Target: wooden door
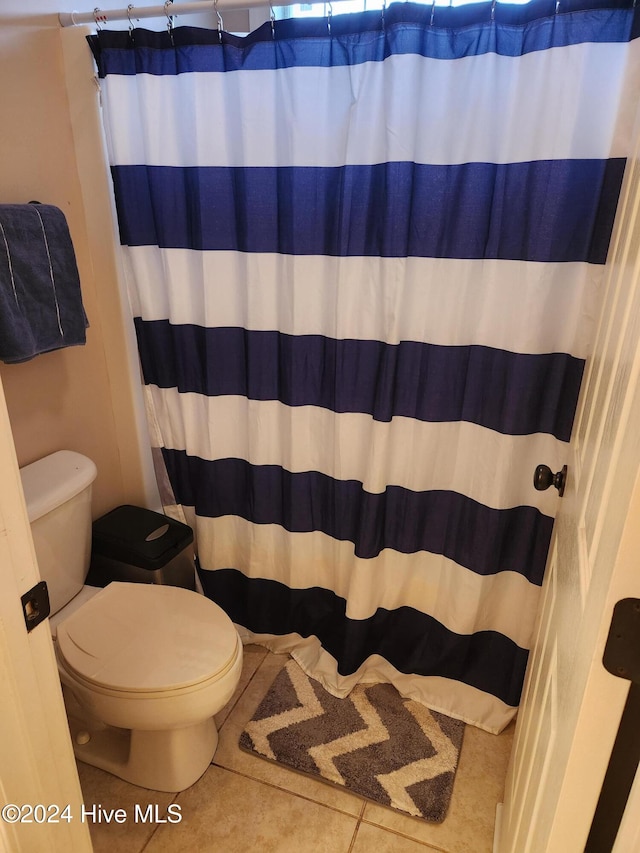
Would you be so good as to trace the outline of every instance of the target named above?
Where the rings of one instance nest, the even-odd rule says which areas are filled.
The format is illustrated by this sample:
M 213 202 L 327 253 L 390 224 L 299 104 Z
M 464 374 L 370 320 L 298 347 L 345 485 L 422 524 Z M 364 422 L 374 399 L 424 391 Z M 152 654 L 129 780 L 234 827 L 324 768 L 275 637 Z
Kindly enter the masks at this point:
M 605 297 L 593 356 L 589 361 L 573 437 L 567 453 L 568 485 L 558 511 L 543 590 L 542 603 L 518 720 L 496 848 L 501 853 L 582 853 L 584 848 L 630 683 L 608 674 L 601 662 L 614 604 L 623 597 L 640 597 L 640 390 L 638 379 L 640 368 L 640 172 L 637 153 L 628 163 L 606 274 Z

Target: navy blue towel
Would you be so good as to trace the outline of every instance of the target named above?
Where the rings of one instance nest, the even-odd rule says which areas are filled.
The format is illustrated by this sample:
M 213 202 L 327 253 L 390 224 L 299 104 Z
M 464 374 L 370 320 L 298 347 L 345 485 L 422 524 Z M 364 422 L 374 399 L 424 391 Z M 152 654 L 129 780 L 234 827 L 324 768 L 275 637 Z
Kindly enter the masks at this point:
M 0 206 L 0 360 L 9 363 L 25 361 L 37 355 L 64 347 L 85 344 L 88 322 L 84 311 L 74 250 L 65 216 L 57 207 L 35 203 Z

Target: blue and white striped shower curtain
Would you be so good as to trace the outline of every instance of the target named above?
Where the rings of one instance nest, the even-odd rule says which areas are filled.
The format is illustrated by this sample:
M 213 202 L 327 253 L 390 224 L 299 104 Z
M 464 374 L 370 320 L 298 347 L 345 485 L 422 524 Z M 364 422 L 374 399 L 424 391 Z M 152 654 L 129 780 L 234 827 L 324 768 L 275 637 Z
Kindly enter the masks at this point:
M 360 680 L 390 680 L 403 694 L 491 731 L 502 730 L 518 705 L 558 495 L 532 489 L 536 464 L 562 467 L 601 294 L 603 271 L 627 150 L 628 65 L 634 49 L 634 13 L 629 3 L 534 2 L 522 8 L 482 3 L 455 9 L 398 3 L 380 12 L 322 19 L 269 23 L 246 38 L 186 27 L 169 32 L 100 32 L 91 40 L 99 71 L 117 210 L 147 396 L 153 445 L 160 448 L 175 503 L 195 529 L 202 588 L 228 611 L 245 638 L 291 654 L 335 695 L 344 695 Z

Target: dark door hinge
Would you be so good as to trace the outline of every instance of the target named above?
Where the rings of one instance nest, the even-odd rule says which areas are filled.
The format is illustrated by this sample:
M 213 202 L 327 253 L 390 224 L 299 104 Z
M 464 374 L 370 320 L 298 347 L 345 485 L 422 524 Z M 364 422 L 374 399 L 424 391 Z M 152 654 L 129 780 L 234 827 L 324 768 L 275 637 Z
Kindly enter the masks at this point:
M 616 603 L 603 656 L 603 664 L 610 673 L 631 682 L 629 690 L 591 826 L 584 853 L 610 853 L 613 849 L 640 759 L 640 730 L 637 723 L 640 718 L 640 599 L 626 598 Z
M 611 624 L 603 656 L 603 665 L 611 674 L 628 680 L 636 684 L 640 684 L 640 599 L 632 598 L 626 598 L 617 602 L 614 608 Z

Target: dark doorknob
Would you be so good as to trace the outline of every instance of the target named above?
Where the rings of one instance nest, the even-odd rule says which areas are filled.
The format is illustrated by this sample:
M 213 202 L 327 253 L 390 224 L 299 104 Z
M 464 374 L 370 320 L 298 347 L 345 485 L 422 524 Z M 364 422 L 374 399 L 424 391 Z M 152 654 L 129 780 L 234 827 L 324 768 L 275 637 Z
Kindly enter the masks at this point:
M 558 472 L 554 474 L 547 465 L 541 464 L 536 467 L 534 474 L 533 483 L 536 490 L 542 491 L 547 489 L 552 485 L 557 489 L 560 497 L 563 496 L 566 483 L 567 469 L 566 465 Z

